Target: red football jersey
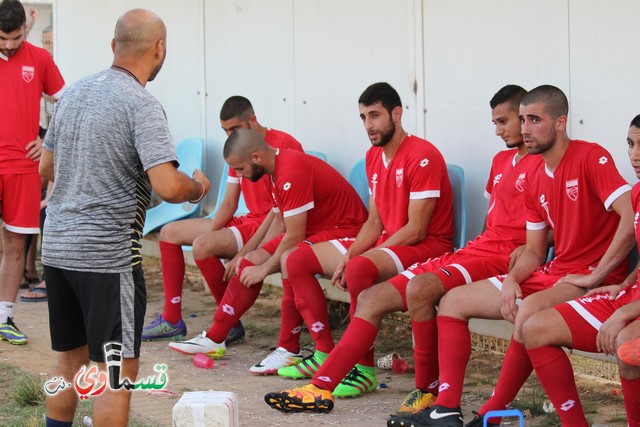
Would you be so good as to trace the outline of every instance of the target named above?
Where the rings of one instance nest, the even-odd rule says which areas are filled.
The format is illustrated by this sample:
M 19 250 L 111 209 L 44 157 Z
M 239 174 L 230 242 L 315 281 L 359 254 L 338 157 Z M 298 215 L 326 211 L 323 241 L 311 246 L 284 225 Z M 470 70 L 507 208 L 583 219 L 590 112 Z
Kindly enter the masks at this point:
M 57 67 L 46 50 L 36 47 L 25 41 L 13 57 L 6 57 L 0 53 L 0 80 L 2 87 L 0 91 L 0 105 L 2 105 L 2 114 L 0 114 L 0 174 L 16 174 L 37 172 L 38 163 L 27 158 L 25 147 L 28 143 L 36 139 L 38 135 L 40 115 L 40 101 L 43 93 L 58 98 L 64 87 L 64 81 Z
M 486 188 L 486 194 L 489 198 L 489 207 L 486 220 L 486 229 L 481 235 L 483 242 L 503 242 L 510 241 L 519 246 L 526 242 L 526 213 L 524 192 L 527 174 L 530 169 L 534 168 L 544 160 L 538 155 L 526 155 L 516 163 L 515 158 L 517 154 L 517 149 L 503 150 L 494 156 L 490 173 Z
M 382 148 L 373 146 L 366 152 L 366 169 L 371 196 L 374 200 L 384 227 L 384 233 L 380 242 L 392 235 L 408 222 L 408 206 L 411 199 L 437 198 L 436 204 L 425 235 L 425 240 L 429 237 L 451 242 L 454 228 L 452 201 L 453 197 L 445 161 L 438 149 L 430 142 L 409 134 L 403 141 L 391 161 L 387 164 Z
M 227 182 L 230 183 L 240 184 L 242 194 L 249 212 L 248 217 L 265 217 L 272 208 L 273 204 L 271 195 L 270 178 L 266 175 L 256 182 L 252 182 L 248 179 L 243 179 L 238 177 L 234 169 L 230 168 Z M 264 140 L 271 146 L 277 149 L 289 149 L 303 152 L 302 145 L 292 136 L 284 132 L 272 129 L 268 129 Z
M 526 185 L 527 229 L 535 230 L 550 226 L 554 231 L 555 259 L 549 264 L 549 273 L 555 275 L 563 275 L 579 270 L 595 268 L 611 243 L 620 219 L 619 215 L 611 209 L 613 202 L 621 195 L 632 189 L 620 175 L 610 154 L 598 144 L 573 139 L 555 171 L 549 171 L 543 161 L 538 168 L 530 171 Z M 627 263 L 622 263 L 609 277 L 608 281 L 619 284 L 625 277 Z
M 360 226 L 367 219 L 367 212 L 355 190 L 341 174 L 327 163 L 319 158 L 292 150 L 279 150 L 275 159 L 275 172 L 272 177 L 273 189 L 274 210 L 281 212 L 284 218 L 307 212 L 306 233 L 309 236 L 324 230 L 346 226 Z

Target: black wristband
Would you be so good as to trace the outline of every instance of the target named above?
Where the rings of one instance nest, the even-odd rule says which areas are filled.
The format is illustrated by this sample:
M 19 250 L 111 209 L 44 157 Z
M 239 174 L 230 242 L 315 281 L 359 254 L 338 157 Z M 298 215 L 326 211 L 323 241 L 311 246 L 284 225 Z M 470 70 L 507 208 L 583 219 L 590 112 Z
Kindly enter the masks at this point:
M 39 129 L 38 136 L 41 138 L 39 139 L 44 139 L 46 135 L 47 129 L 40 126 Z

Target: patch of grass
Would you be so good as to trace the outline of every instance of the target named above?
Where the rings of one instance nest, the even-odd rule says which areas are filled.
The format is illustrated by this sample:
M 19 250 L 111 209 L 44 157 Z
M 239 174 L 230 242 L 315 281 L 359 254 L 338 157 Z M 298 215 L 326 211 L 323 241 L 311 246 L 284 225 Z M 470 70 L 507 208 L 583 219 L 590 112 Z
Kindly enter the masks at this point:
M 26 374 L 19 377 L 16 382 L 13 383 L 10 394 L 10 399 L 18 405 L 23 407 L 32 406 L 36 406 L 44 404 L 45 400 L 43 385 L 44 387 L 44 382 L 40 377 L 32 375 Z
M 26 373 L 20 369 L 9 365 L 0 363 L 0 426 L 7 427 L 45 427 L 45 408 L 44 380 L 42 377 Z M 83 418 L 92 413 L 93 399 L 79 402 L 74 419 L 74 426 L 83 426 Z M 150 427 L 150 425 L 131 417 L 128 427 Z
M 520 409 L 522 412 L 527 411 L 534 416 L 546 415 L 543 409 L 543 405 L 547 399 L 547 396 L 542 387 L 537 384 L 532 386 L 526 385 L 522 388 L 517 398 L 512 404 L 515 408 Z

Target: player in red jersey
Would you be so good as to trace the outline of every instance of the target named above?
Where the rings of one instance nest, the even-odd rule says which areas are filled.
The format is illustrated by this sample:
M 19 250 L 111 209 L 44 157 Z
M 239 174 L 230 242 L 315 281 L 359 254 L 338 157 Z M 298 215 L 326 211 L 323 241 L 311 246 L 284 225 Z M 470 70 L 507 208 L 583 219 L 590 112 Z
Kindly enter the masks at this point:
M 406 289 L 417 282 L 421 290 L 430 290 L 426 294 L 420 296 L 421 302 L 434 312 L 429 320 L 435 330 L 435 305 L 443 293 L 450 288 L 507 271 L 510 261 L 510 254 L 525 242 L 524 199 L 524 182 L 527 170 L 541 160 L 534 156 L 528 156 L 521 136 L 518 109 L 521 100 L 526 91 L 519 86 L 508 85 L 496 93 L 490 102 L 497 135 L 503 139 L 509 149 L 497 154 L 494 158 L 485 194 L 490 198 L 490 206 L 486 222 L 486 231 L 455 254 L 449 253 L 417 265 L 381 284 L 368 289 L 361 294 L 357 311 L 341 341 L 314 377 L 308 391 L 327 395 L 326 400 L 331 401 L 330 393 L 335 387 L 333 378 L 342 378 L 353 364 L 373 345 L 381 319 L 386 313 L 407 309 L 407 304 L 416 306 L 417 301 L 407 301 Z M 437 391 L 437 361 L 435 333 L 429 338 L 430 330 L 421 323 L 412 322 L 415 340 L 416 389 L 411 393 L 396 412 L 414 412 L 431 403 Z M 308 406 L 289 397 L 296 391 L 285 391 L 266 396 L 266 402 L 276 409 L 284 411 L 293 411 L 295 406 L 301 410 L 328 412 L 328 407 L 316 406 L 313 399 Z M 323 391 L 314 390 L 314 386 Z
M 142 338 L 146 340 L 167 339 L 182 339 L 188 331 L 181 315 L 181 301 L 185 270 L 185 264 L 182 245 L 193 245 L 194 260 L 200 269 L 215 300 L 219 304 L 225 291 L 228 281 L 234 270 L 235 262 L 229 263 L 225 266 L 220 259 L 232 259 L 257 230 L 271 209 L 272 203 L 268 177 L 264 177 L 256 182 L 239 178 L 234 170 L 230 169 L 224 198 L 213 218 L 199 218 L 176 221 L 163 226 L 160 232 L 160 245 L 165 304 L 163 313 L 157 314 L 153 321 L 144 328 Z M 289 134 L 262 126 L 258 121 L 251 103 L 247 98 L 240 96 L 233 96 L 225 101 L 220 112 L 220 120 L 223 131 L 229 136 L 235 129 L 251 129 L 259 133 L 270 146 L 279 149 L 290 149 L 303 151 L 301 144 Z M 230 331 L 225 343 L 229 344 L 244 337 L 245 333 L 242 323 L 238 322 Z M 241 192 L 249 211 L 248 215 L 234 216 L 238 206 Z
M 287 279 L 287 255 L 296 248 L 329 240 L 355 236 L 367 217 L 366 209 L 354 189 L 335 169 L 319 158 L 291 150 L 277 150 L 269 146 L 259 134 L 251 130 L 239 129 L 232 133 L 225 144 L 224 153 L 225 161 L 243 177 L 256 181 L 266 175 L 271 179 L 274 208 L 260 228 L 235 257 L 239 261 L 236 276 L 232 277 L 216 312 L 212 326 L 200 336 L 184 342 L 169 344 L 170 348 L 185 354 L 205 353 L 214 358 L 222 357 L 225 351 L 224 339 L 231 328 L 256 300 L 265 276 L 281 270 L 284 283 Z M 300 325 L 302 320 L 295 309 L 292 294 L 286 295 L 286 288 L 283 300 L 282 323 Z M 302 360 L 299 354 L 284 350 L 277 356 L 292 364 Z
M 520 112 L 524 142 L 530 154 L 541 154 L 544 161 L 528 173 L 525 191 L 527 229 L 526 246 L 508 275 L 498 276 L 455 289 L 445 295 L 440 304 L 437 319 L 440 380 L 439 393 L 434 406 L 407 417 L 392 417 L 387 424 L 394 427 L 410 422 L 417 426 L 463 425 L 462 415 L 459 409 L 465 372 L 471 349 L 468 320 L 472 318 L 505 319 L 515 324 L 514 333 L 506 355 L 494 394 L 470 425 L 481 425 L 486 411 L 505 409 L 513 399 L 533 369 L 522 340 L 522 324 L 534 313 L 586 294 L 586 290 L 600 285 L 619 283 L 624 279 L 628 254 L 633 244 L 633 212 L 630 201 L 630 187 L 619 174 L 609 153 L 598 144 L 569 139 L 566 132 L 568 101 L 563 92 L 554 86 L 544 85 L 531 90 L 521 101 Z M 554 231 L 555 259 L 541 267 L 547 255 L 547 239 L 550 228 Z
M 591 352 L 600 352 L 611 355 L 616 354 L 616 349 L 626 342 L 640 336 L 640 283 L 637 279 L 638 265 L 633 272 L 619 285 L 606 286 L 591 290 L 584 297 L 570 301 L 532 315 L 523 326 L 524 343 L 538 378 L 554 406 L 563 426 L 589 426 L 580 403 L 570 360 L 561 346 Z M 640 367 L 631 365 L 618 357 L 619 368 L 628 426 L 640 426 Z M 632 119 L 627 138 L 629 156 L 638 178 L 640 178 L 640 115 Z M 632 205 L 635 211 L 635 239 L 640 243 L 640 228 L 637 223 L 640 212 L 640 184 L 636 184 L 632 191 Z
M 333 276 L 332 283 L 341 289 L 349 291 L 351 302 L 351 316 L 355 312 L 359 294 L 366 289 L 397 274 L 416 262 L 440 255 L 451 250 L 451 240 L 453 233 L 452 192 L 444 159 L 436 147 L 426 140 L 407 134 L 402 127 L 401 121 L 403 109 L 398 93 L 388 83 L 377 83 L 368 87 L 359 98 L 360 115 L 372 145 L 366 155 L 366 169 L 371 197 L 369 203 L 369 218 L 355 238 L 330 241 L 326 243 L 297 249 L 288 259 L 287 268 L 296 303 L 316 343 L 316 352 L 296 366 L 279 369 L 266 360 L 257 365 L 273 373 L 277 370 L 279 375 L 296 378 L 312 376 L 334 346 L 328 322 L 327 303 L 315 274 Z M 345 382 L 335 391 L 336 395 L 349 396 L 365 391 L 372 391 L 377 386 L 373 369 L 373 348 L 354 367 L 357 385 Z M 299 334 L 282 324 L 280 346 L 297 347 Z M 363 371 L 366 378 L 359 376 Z
M 39 136 L 40 102 L 43 93 L 58 99 L 64 90 L 64 80 L 48 52 L 25 41 L 26 33 L 26 17 L 23 5 L 18 0 L 5 0 L 0 3 L 0 80 L 2 87 L 0 91 L 0 102 L 2 109 L 0 116 L 0 198 L 3 227 L 2 232 L 2 260 L 0 264 L 0 340 L 6 340 L 13 344 L 25 344 L 28 339 L 13 323 L 13 310 L 24 270 L 24 249 L 28 235 L 39 233 L 41 179 L 38 173 L 38 164 L 42 151 L 42 141 Z

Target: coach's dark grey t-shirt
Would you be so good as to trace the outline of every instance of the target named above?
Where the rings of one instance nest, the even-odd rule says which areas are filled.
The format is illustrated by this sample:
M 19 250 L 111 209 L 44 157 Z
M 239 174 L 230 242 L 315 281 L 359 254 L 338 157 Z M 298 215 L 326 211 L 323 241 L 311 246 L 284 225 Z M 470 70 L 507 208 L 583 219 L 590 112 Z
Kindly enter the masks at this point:
M 146 170 L 159 164 L 178 161 L 164 111 L 159 102 L 130 75 L 113 69 L 109 69 L 83 79 L 70 87 L 59 101 L 44 142 L 44 148 L 54 154 L 54 188 L 48 203 L 42 246 L 42 264 L 70 270 L 102 272 L 126 272 L 139 263 L 139 241 L 143 225 L 145 210 L 150 198 L 150 185 Z

